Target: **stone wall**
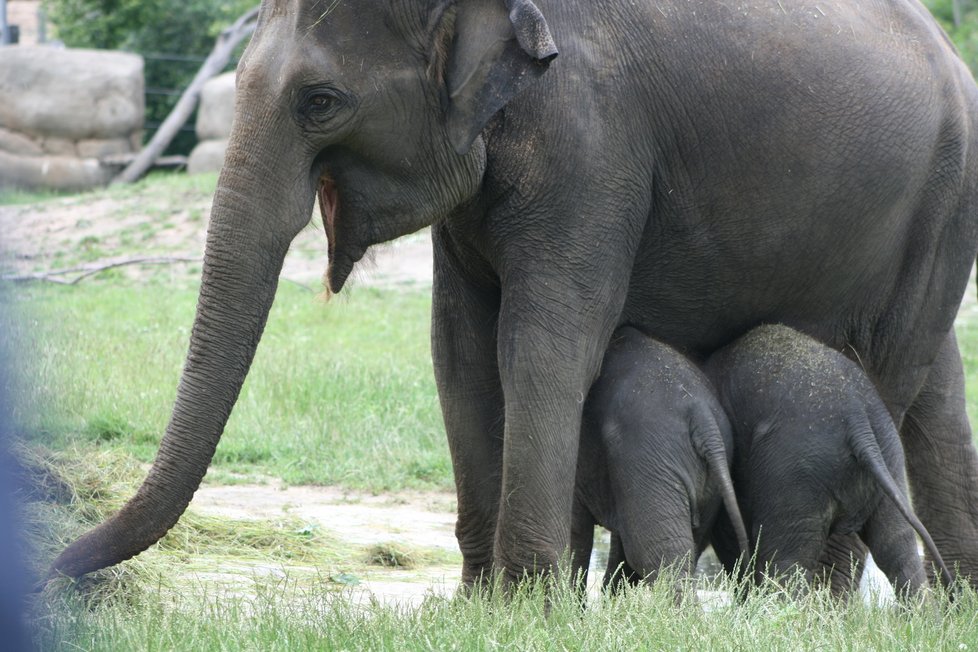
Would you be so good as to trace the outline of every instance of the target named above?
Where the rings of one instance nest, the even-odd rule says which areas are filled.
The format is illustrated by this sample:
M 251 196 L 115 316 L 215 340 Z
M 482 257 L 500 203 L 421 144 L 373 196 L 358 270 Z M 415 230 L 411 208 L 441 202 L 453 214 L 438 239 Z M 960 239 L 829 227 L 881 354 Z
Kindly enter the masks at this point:
M 39 188 L 79 190 L 107 183 L 119 168 L 100 164 L 100 158 L 137 151 L 141 144 L 144 110 L 143 59 L 137 55 L 110 51 L 17 46 L 0 48 L 0 187 Z
M 199 142 L 189 156 L 187 168 L 189 174 L 219 170 L 223 165 L 224 157 L 233 117 L 235 89 L 235 72 L 230 72 L 215 77 L 207 82 L 202 90 L 197 114 L 196 133 Z

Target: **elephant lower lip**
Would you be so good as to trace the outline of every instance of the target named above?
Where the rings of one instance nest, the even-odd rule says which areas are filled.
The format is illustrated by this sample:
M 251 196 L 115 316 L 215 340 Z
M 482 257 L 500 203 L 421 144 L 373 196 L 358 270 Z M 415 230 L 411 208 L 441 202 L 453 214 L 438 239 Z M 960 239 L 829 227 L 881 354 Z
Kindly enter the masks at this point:
M 336 222 L 339 206 L 339 199 L 336 184 L 327 172 L 320 177 L 317 195 L 327 241 L 328 265 L 326 275 L 327 285 L 330 291 L 336 292 L 339 288 L 334 288 L 332 280 L 336 254 Z
M 323 220 L 323 224 L 329 245 L 331 249 L 335 244 L 335 224 L 338 211 L 339 200 L 335 182 L 332 179 L 327 173 L 321 176 L 319 182 L 318 196 L 320 209 Z

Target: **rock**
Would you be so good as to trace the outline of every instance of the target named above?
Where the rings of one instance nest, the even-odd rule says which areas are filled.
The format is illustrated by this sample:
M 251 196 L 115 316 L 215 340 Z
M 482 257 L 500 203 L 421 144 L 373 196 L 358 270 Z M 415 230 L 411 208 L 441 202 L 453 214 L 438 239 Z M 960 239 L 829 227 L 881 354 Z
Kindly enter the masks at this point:
M 96 140 L 97 139 L 79 141 L 76 145 L 76 149 L 79 156 L 83 158 L 102 158 L 109 156 L 129 153 L 133 151 L 131 140 L 126 138 L 117 138 L 119 139 Z
M 21 155 L 34 156 L 42 155 L 43 151 L 40 144 L 23 135 L 16 132 L 0 128 L 0 151 Z
M 78 153 L 76 149 L 73 141 L 67 139 L 55 137 L 42 138 L 40 142 L 43 153 L 58 156 L 78 157 Z
M 106 184 L 110 180 L 111 172 L 108 168 L 100 166 L 96 159 L 82 159 L 59 156 L 20 156 L 0 151 L 0 188 L 44 188 L 67 191 L 82 190 Z
M 202 89 L 199 107 L 197 112 L 196 133 L 199 140 L 204 141 L 209 140 L 226 139 L 230 134 L 234 108 L 235 84 L 235 72 L 230 72 L 215 77 L 207 82 Z
M 197 146 L 192 150 L 187 162 L 187 170 L 188 174 L 196 174 L 204 172 L 219 171 L 223 166 L 226 148 L 228 143 L 227 139 L 221 139 L 219 140 L 210 140 L 199 142 Z
M 27 135 L 60 138 L 69 140 L 129 138 L 132 133 L 142 128 L 144 111 L 143 88 L 143 61 L 140 56 L 123 52 L 17 46 L 0 49 L 0 127 Z
M 98 158 L 137 151 L 141 141 L 144 109 L 143 92 L 143 60 L 140 56 L 121 52 L 37 47 L 7 47 L 0 50 L 0 187 L 45 188 L 60 190 L 80 190 L 107 184 L 114 169 L 99 164 Z

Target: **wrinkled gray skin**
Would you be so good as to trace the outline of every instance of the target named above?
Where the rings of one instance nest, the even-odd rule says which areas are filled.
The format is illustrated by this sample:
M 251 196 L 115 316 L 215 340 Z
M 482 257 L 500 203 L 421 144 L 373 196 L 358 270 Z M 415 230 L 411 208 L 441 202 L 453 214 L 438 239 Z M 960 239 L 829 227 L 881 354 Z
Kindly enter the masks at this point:
M 612 543 L 604 583 L 607 587 L 617 572 L 629 582 L 654 581 L 662 567 L 671 566 L 681 577 L 688 576 L 709 541 L 721 503 L 739 527 L 741 549 L 747 552 L 747 538 L 728 469 L 733 459 L 731 426 L 706 377 L 680 353 L 627 326 L 614 332 L 598 378 L 593 384 L 583 412 L 572 521 L 572 568 L 585 585 L 596 523 L 612 532 Z
M 626 322 L 692 356 L 705 356 L 764 321 L 782 321 L 860 357 L 902 432 L 917 509 L 947 559 L 978 578 L 978 462 L 964 408 L 961 362 L 951 326 L 978 249 L 976 88 L 945 36 L 916 0 L 841 0 L 821 6 L 765 0 L 742 4 L 700 0 L 580 0 L 264 0 L 254 35 L 238 67 L 235 120 L 211 213 L 196 320 L 171 419 L 145 484 L 118 514 L 73 544 L 54 562 L 53 571 L 75 576 L 128 558 L 152 544 L 177 521 L 204 475 L 259 343 L 288 244 L 309 219 L 319 194 L 328 242 L 327 286 L 338 293 L 367 247 L 431 225 L 435 251 L 431 348 L 458 491 L 457 533 L 467 584 L 497 569 L 507 578 L 552 568 L 568 544 L 582 406 L 614 328 Z
M 893 420 L 868 378 L 853 361 L 793 329 L 780 325 L 761 326 L 712 356 L 705 368 L 734 429 L 734 478 L 742 515 L 749 529 L 752 549 L 756 556 L 755 579 L 759 584 L 765 575 L 782 577 L 800 567 L 810 584 L 819 568 L 818 561 L 831 534 L 858 534 L 898 592 L 916 592 L 928 585 L 925 569 L 917 551 L 915 530 L 940 568 L 944 582 L 952 581 L 930 536 L 909 507 L 904 476 L 904 455 Z M 719 557 L 729 569 L 740 552 L 720 540 L 713 542 Z

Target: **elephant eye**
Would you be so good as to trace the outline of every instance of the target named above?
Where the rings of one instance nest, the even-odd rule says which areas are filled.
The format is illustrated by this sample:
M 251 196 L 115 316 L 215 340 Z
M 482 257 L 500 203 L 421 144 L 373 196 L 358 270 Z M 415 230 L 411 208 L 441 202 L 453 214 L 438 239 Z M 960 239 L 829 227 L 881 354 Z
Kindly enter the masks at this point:
M 317 94 L 309 98 L 308 103 L 311 107 L 319 109 L 327 107 L 333 103 L 334 98 L 325 94 Z
M 313 132 L 324 131 L 332 134 L 353 115 L 358 103 L 355 95 L 338 88 L 331 84 L 325 84 L 321 83 L 302 88 L 294 98 L 293 113 L 294 118 L 301 128 Z
M 347 96 L 334 87 L 319 85 L 305 89 L 299 96 L 299 102 L 297 106 L 299 115 L 307 120 L 320 121 L 331 117 L 333 113 L 345 103 Z

